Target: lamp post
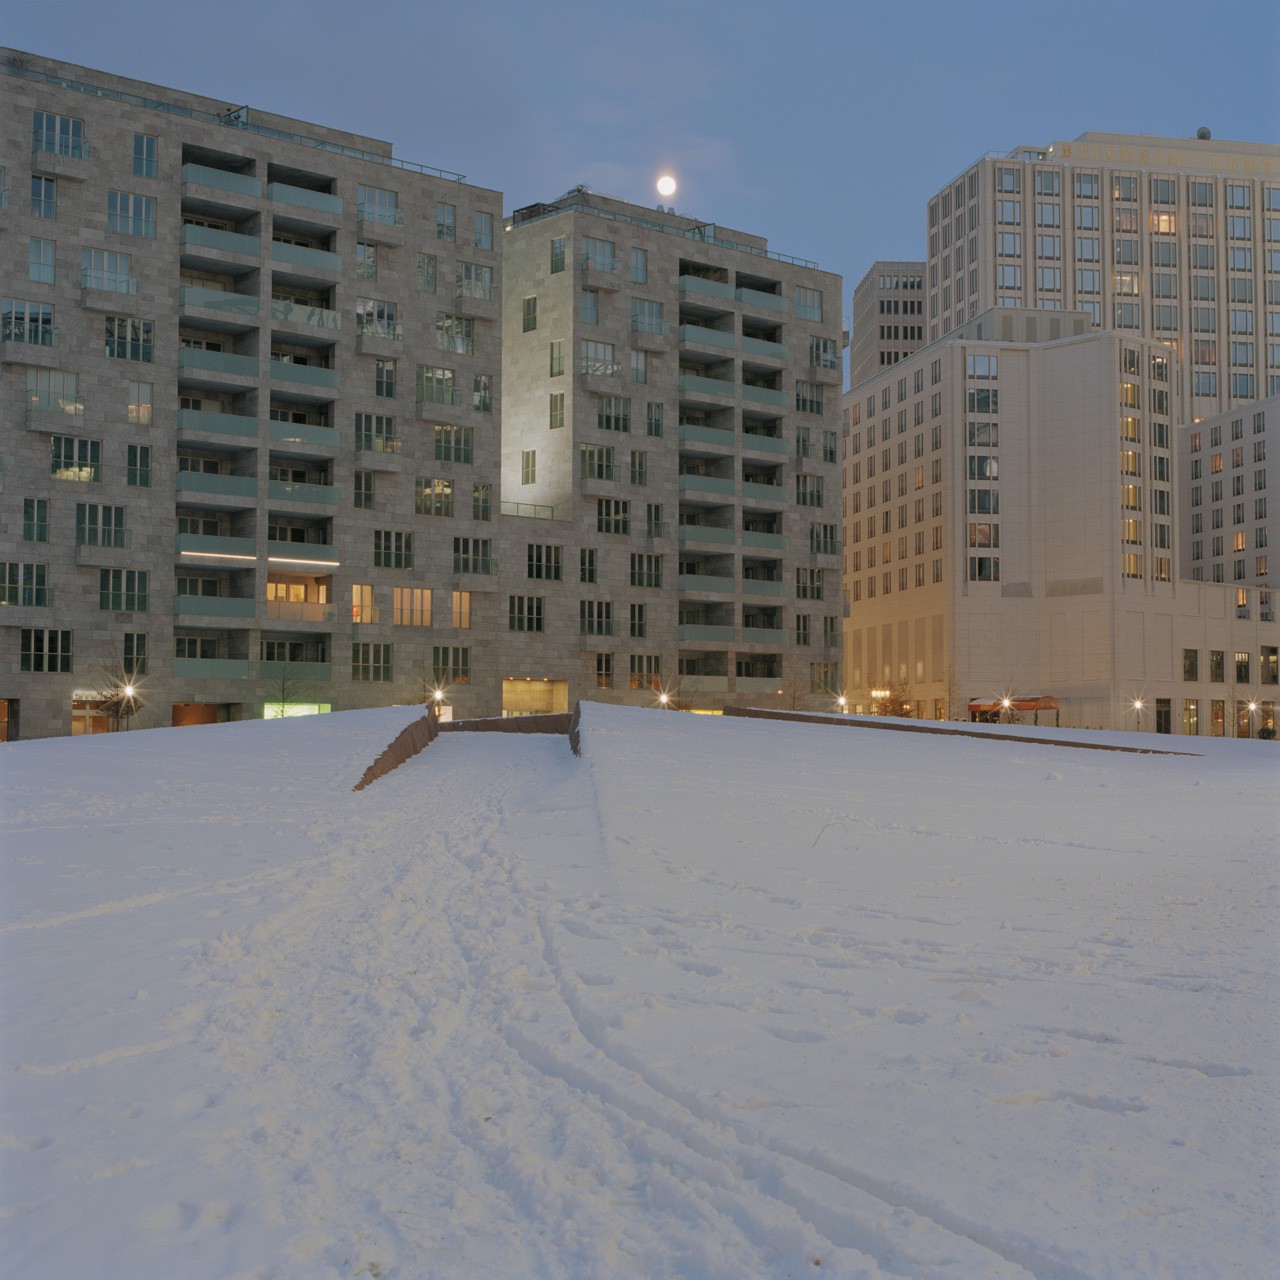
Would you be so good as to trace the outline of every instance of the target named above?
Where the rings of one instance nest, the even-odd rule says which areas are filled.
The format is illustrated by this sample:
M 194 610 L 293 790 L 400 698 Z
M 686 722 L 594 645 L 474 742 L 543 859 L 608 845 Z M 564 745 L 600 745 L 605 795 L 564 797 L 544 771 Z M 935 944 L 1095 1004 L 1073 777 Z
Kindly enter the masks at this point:
M 848 709 L 848 700 L 846 696 L 842 694 L 837 697 L 837 706 L 842 714 L 847 713 Z
M 1141 733 L 1141 717 L 1144 706 L 1143 698 L 1135 698 L 1132 703 L 1132 707 L 1135 713 L 1136 731 Z
M 1247 705 L 1248 711 L 1248 735 L 1251 739 L 1254 735 L 1253 724 L 1254 713 L 1257 711 L 1259 703 L 1255 700 L 1251 700 Z
M 670 709 L 671 701 L 670 695 L 666 691 L 661 691 L 658 696 L 658 704 L 663 709 Z
M 1004 718 L 1006 724 L 1011 723 L 1011 718 L 1012 700 L 1009 696 L 1005 696 L 1000 700 L 1000 704 Z

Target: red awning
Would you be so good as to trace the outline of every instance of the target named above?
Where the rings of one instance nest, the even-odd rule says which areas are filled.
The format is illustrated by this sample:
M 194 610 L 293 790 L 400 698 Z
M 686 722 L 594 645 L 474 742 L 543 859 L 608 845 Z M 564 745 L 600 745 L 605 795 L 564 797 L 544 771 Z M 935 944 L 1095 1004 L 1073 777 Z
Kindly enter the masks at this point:
M 1059 710 L 1061 706 L 1057 698 L 1046 695 L 1011 697 L 1007 708 L 1002 698 L 988 701 L 971 701 L 968 705 L 969 713 L 988 713 L 1009 710 L 1023 712 L 1033 712 L 1041 710 Z

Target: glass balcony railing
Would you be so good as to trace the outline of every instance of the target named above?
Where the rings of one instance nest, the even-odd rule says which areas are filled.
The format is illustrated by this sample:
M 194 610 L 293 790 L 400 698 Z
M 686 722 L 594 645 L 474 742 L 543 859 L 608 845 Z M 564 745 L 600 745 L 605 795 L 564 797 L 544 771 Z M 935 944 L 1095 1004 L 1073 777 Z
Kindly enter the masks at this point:
M 732 398 L 735 394 L 735 384 L 727 380 L 691 374 L 681 374 L 678 380 L 678 389 L 681 394 L 698 394 L 719 396 Z
M 271 319 L 273 324 L 289 324 L 308 328 L 332 331 L 340 331 L 342 326 L 342 313 L 322 307 L 304 304 L 282 299 L 273 299 L 271 303 Z
M 250 176 L 198 164 L 189 163 L 183 165 L 181 171 L 181 179 L 183 183 L 208 187 L 244 196 L 257 197 L 261 196 L 261 182 Z
M 678 589 L 682 591 L 733 594 L 736 590 L 736 580 L 731 576 L 704 574 L 680 574 L 677 581 Z
M 178 355 L 178 371 L 194 371 L 246 378 L 257 378 L 259 369 L 258 358 L 196 348 L 180 348 Z
M 732 496 L 735 490 L 735 484 L 732 479 L 712 476 L 693 474 L 681 474 L 678 478 L 678 488 L 681 493 L 690 492 L 713 493 Z
M 269 560 L 280 562 L 323 564 L 336 564 L 340 562 L 338 547 L 329 544 L 298 542 L 269 541 L 266 546 Z
M 0 329 L 0 341 L 7 343 L 17 343 L 31 346 L 52 348 L 60 345 L 59 330 L 48 324 L 38 323 L 25 323 L 16 318 L 6 317 Z
M 180 286 L 179 291 L 179 307 L 197 308 L 222 314 L 251 318 L 259 316 L 260 302 L 258 296 L 195 286 Z
M 181 229 L 181 245 L 183 249 L 207 249 L 242 255 L 260 256 L 261 246 L 259 237 L 186 223 Z
M 744 400 L 780 408 L 789 408 L 790 400 L 787 392 L 770 388 L 754 386 L 744 384 L 742 390 Z
M 728 283 L 706 279 L 696 276 L 685 275 L 680 277 L 678 282 L 681 293 L 692 294 L 713 297 L 723 300 L 732 301 L 734 297 L 734 290 Z
M 734 529 L 713 525 L 681 523 L 679 527 L 679 541 L 684 542 L 705 542 L 732 545 L 735 540 Z
M 340 254 L 316 248 L 274 240 L 271 243 L 271 256 L 273 260 L 308 270 L 317 270 L 327 273 L 342 273 L 342 258 Z
M 357 205 L 357 221 L 381 226 L 396 227 L 402 227 L 404 221 L 403 212 L 397 208 L 389 208 L 361 203 Z
M 258 435 L 258 418 L 251 416 L 202 410 L 180 409 L 177 414 L 177 427 L 179 432 L 206 433 L 246 437 Z
M 218 495 L 244 499 L 251 503 L 256 501 L 257 491 L 256 477 L 179 470 L 176 477 L 175 486 L 177 493 L 198 493 L 208 495 Z
M 738 301 L 749 306 L 760 307 L 785 313 L 790 312 L 790 305 L 788 299 L 782 295 L 764 292 L 747 288 L 739 288 L 734 291 L 734 295 Z
M 247 598 L 224 596 L 180 595 L 173 599 L 173 610 L 175 617 L 253 618 L 255 611 L 255 600 Z
M 397 321 L 357 315 L 356 320 L 356 332 L 358 336 L 373 337 L 395 342 L 403 341 L 403 325 Z
M 579 371 L 582 375 L 609 378 L 621 377 L 622 365 L 620 361 L 582 356 L 579 362 Z
M 785 360 L 789 354 L 786 346 L 780 343 L 747 336 L 743 336 L 742 341 L 742 352 L 747 355 L 754 355 L 777 360 Z
M 320 424 L 308 424 L 285 421 L 271 420 L 269 424 L 269 436 L 272 441 L 336 448 L 340 441 L 340 435 L 336 428 Z
M 710 345 L 731 350 L 735 348 L 735 334 L 729 332 L 691 324 L 681 324 L 678 331 L 678 340 L 682 343 Z
M 317 388 L 331 390 L 339 390 L 341 385 L 341 377 L 338 370 L 312 365 L 305 365 L 278 358 L 273 354 L 270 363 L 270 372 L 272 380 L 282 380 L 300 383 Z
M 270 200 L 337 216 L 341 215 L 343 208 L 342 199 L 337 196 L 278 182 L 266 184 L 266 196 Z
M 271 500 L 298 502 L 316 505 L 338 506 L 338 491 L 336 486 L 301 482 L 269 480 L 268 487 L 268 495 Z
M 137 294 L 137 279 L 128 273 L 101 271 L 86 268 L 81 271 L 81 288 L 131 295 Z

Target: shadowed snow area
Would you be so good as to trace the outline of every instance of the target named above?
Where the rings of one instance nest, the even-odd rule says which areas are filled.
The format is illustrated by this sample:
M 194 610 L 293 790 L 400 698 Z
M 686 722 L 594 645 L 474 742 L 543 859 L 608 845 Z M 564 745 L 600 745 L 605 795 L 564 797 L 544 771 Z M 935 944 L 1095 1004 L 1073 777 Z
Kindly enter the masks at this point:
M 1030 1277 L 1047 1280 L 1271 1274 L 1277 1254 L 1277 749 L 1267 742 L 1161 740 L 1202 755 L 1168 757 L 584 706 L 582 759 L 560 737 L 450 734 L 362 793 L 349 789 L 417 708 L 1 746 L 0 1017 L 0 1274 L 58 1280 L 597 1277 Z M 1151 736 L 1096 734 L 1096 741 L 1156 746 Z

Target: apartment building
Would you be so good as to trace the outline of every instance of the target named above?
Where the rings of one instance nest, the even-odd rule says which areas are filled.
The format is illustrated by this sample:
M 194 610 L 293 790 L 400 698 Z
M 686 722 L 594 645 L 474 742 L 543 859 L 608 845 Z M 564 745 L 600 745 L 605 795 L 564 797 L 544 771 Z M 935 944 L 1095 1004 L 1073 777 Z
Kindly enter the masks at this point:
M 10 125 L 0 150 L 0 416 L 0 738 L 11 739 L 419 701 L 439 693 L 457 716 L 522 714 L 588 696 L 712 709 L 734 700 L 802 704 L 839 686 L 839 517 L 836 504 L 842 347 L 840 279 L 770 250 L 762 238 L 580 192 L 502 220 L 502 195 L 451 172 L 398 159 L 387 142 L 19 52 L 0 50 L 0 93 Z
M 964 321 L 994 306 L 1085 312 L 1094 326 L 1164 343 L 1178 353 L 1182 396 L 1188 422 L 1280 393 L 1280 145 L 1215 140 L 1204 129 L 1193 139 L 1096 133 L 979 159 L 928 201 L 927 340 L 942 338 Z
M 840 684 L 840 564 L 837 454 L 842 373 L 841 281 L 807 262 L 773 253 L 763 238 L 575 189 L 558 200 L 519 208 L 508 223 L 505 255 L 502 466 L 505 523 L 504 546 L 527 576 L 508 596 L 508 625 L 522 636 L 510 659 L 509 706 L 523 697 L 629 699 L 647 693 L 686 708 L 715 709 L 728 703 L 829 704 Z
M 499 675 L 493 662 L 488 697 L 469 641 L 498 628 L 499 595 L 484 550 L 494 536 L 499 499 L 501 196 L 455 174 L 396 159 L 388 143 L 8 50 L 0 55 L 4 118 L 0 408 L 5 423 L 0 521 L 5 607 L 0 610 L 0 709 L 7 737 L 95 731 L 140 706 L 130 723 L 144 727 L 420 699 L 424 686 L 446 686 L 461 711 L 495 702 Z
M 1242 736 L 1274 724 L 1278 634 L 1273 598 L 1267 587 L 1188 580 L 1175 530 L 1180 458 L 1174 431 L 1185 415 L 1177 358 L 1161 340 L 1094 328 L 1087 314 L 992 308 L 846 394 L 845 575 L 851 610 L 845 623 L 847 694 L 854 710 L 871 710 L 889 689 L 905 695 L 921 717 L 966 719 L 1009 700 L 1047 708 L 1062 725 Z
M 925 343 L 925 282 L 927 264 L 923 262 L 876 261 L 854 289 L 852 341 L 850 349 L 850 385 L 855 385 L 897 363 Z

